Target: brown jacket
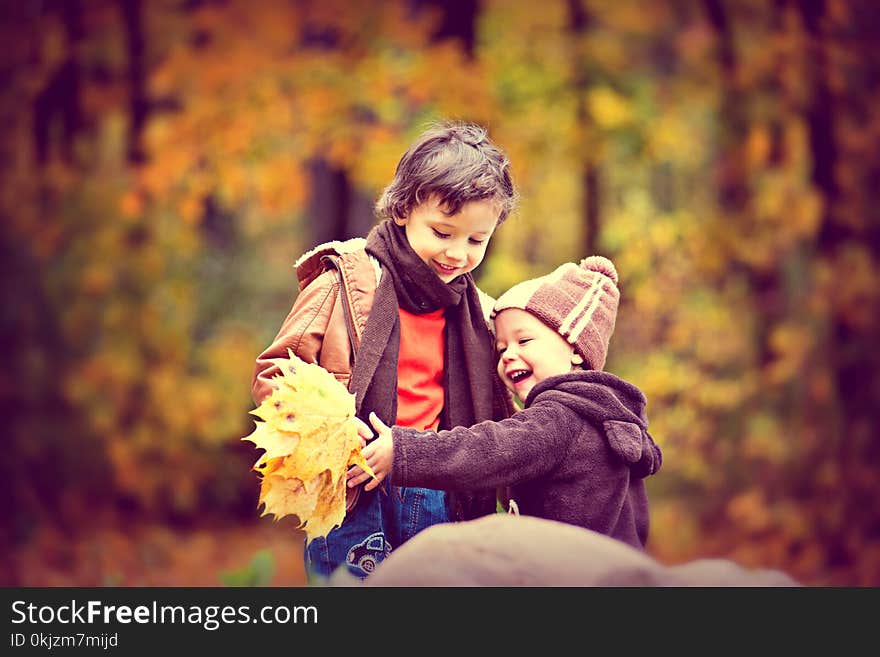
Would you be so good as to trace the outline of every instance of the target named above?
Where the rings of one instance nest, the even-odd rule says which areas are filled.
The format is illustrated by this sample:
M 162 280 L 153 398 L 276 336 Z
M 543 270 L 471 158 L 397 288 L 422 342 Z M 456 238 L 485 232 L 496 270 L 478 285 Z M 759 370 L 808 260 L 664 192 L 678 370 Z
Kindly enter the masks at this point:
M 300 258 L 295 264 L 299 285 L 299 294 L 274 340 L 257 358 L 252 383 L 252 397 L 258 406 L 274 390 L 272 378 L 281 371 L 275 360 L 288 358 L 288 349 L 307 362 L 316 363 L 331 373 L 349 389 L 354 356 L 359 345 L 367 319 L 372 308 L 376 287 L 381 274 L 378 262 L 364 251 L 365 239 L 355 238 L 341 242 L 332 242 L 320 245 Z M 495 299 L 478 289 L 485 317 L 491 330 L 489 317 Z M 360 491 L 360 487 L 347 490 L 347 512 L 355 506 Z
M 307 362 L 319 364 L 348 387 L 350 382 L 353 360 L 372 306 L 378 281 L 381 275 L 379 263 L 364 251 L 365 239 L 355 238 L 340 242 L 332 242 L 320 245 L 300 258 L 295 265 L 299 282 L 299 294 L 274 340 L 257 358 L 252 384 L 252 396 L 257 405 L 273 391 L 271 379 L 281 371 L 274 360 L 288 358 L 288 349 Z M 491 331 L 492 327 L 489 318 L 495 299 L 478 289 L 483 311 Z
M 347 387 L 350 381 L 354 350 L 359 346 L 361 336 L 372 306 L 379 274 L 378 262 L 370 258 L 363 248 L 365 239 L 358 238 L 340 242 L 323 244 L 302 256 L 295 265 L 299 282 L 299 294 L 274 340 L 257 358 L 252 384 L 252 397 L 258 405 L 274 388 L 271 379 L 281 371 L 274 360 L 288 358 L 288 349 L 307 362 L 318 364 L 331 373 Z

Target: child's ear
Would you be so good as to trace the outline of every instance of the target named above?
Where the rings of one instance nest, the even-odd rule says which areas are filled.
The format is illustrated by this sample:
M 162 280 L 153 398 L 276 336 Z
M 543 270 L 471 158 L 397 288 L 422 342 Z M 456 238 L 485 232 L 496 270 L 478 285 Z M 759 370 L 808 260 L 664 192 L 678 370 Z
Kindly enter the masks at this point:
M 576 366 L 583 365 L 584 361 L 582 356 L 576 352 L 574 352 L 571 357 L 571 363 Z
M 407 224 L 407 218 L 394 217 L 394 221 L 396 225 L 403 227 Z

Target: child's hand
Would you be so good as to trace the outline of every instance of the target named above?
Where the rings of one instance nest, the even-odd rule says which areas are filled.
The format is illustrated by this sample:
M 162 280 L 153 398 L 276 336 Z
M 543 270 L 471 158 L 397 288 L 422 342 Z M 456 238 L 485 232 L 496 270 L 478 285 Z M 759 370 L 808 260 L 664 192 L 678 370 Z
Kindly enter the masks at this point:
M 361 449 L 366 445 L 367 441 L 373 438 L 373 431 L 359 418 L 356 416 L 353 418 L 358 428 L 358 432 L 361 442 Z
M 369 417 L 370 421 L 379 435 L 374 441 L 362 448 L 362 452 L 368 464 L 373 470 L 377 477 L 365 485 L 365 490 L 371 490 L 378 486 L 391 471 L 393 463 L 393 441 L 391 429 L 378 418 L 375 413 L 371 413 Z M 352 488 L 372 478 L 358 466 L 354 466 L 347 472 L 347 485 Z

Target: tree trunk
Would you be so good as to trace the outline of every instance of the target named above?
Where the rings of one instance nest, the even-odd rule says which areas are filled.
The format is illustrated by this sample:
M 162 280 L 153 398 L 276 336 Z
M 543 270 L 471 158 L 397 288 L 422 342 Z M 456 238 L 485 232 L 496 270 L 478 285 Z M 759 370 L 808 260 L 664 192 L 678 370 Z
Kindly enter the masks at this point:
M 749 222 L 754 221 L 753 200 L 749 184 L 748 158 L 745 150 L 749 135 L 750 125 L 746 92 L 740 80 L 739 63 L 736 52 L 732 21 L 722 0 L 703 0 L 706 14 L 717 38 L 717 56 L 721 74 L 722 100 L 719 112 L 719 151 L 716 168 L 716 180 L 719 201 L 725 221 L 733 222 L 743 231 L 749 231 Z M 759 367 L 764 368 L 772 362 L 774 355 L 770 345 L 770 337 L 773 327 L 784 315 L 784 294 L 781 288 L 779 265 L 756 269 L 739 261 L 738 254 L 730 253 L 731 264 L 747 278 L 756 313 L 755 332 Z
M 142 15 L 142 0 L 119 0 L 127 41 L 129 105 L 129 117 L 127 157 L 131 164 L 142 164 L 146 159 L 142 138 L 149 112 L 149 105 L 146 88 L 145 42 Z
M 450 38 L 457 39 L 469 60 L 474 57 L 476 38 L 476 18 L 479 12 L 478 0 L 426 0 L 417 3 L 430 5 L 440 11 L 441 19 L 432 36 L 433 41 L 439 41 Z
M 42 166 L 46 165 L 51 157 L 51 139 L 52 127 L 57 118 L 61 126 L 60 156 L 65 163 L 73 166 L 75 158 L 73 147 L 75 138 L 83 126 L 83 118 L 81 102 L 81 70 L 77 55 L 83 36 L 80 3 L 76 0 L 70 0 L 59 5 L 66 31 L 66 58 L 49 79 L 46 85 L 34 100 L 33 111 L 33 132 L 36 161 Z
M 581 186 L 581 213 L 583 230 L 581 240 L 580 255 L 584 257 L 597 253 L 600 225 L 600 184 L 599 173 L 588 137 L 593 127 L 586 105 L 586 94 L 589 85 L 584 38 L 590 26 L 590 17 L 580 0 L 568 0 L 568 21 L 573 53 L 573 89 L 576 99 L 576 111 L 578 128 L 577 151 L 581 157 L 579 163 Z
M 365 236 L 374 223 L 373 203 L 350 182 L 347 172 L 331 165 L 324 160 L 318 158 L 310 165 L 311 183 L 311 197 L 308 214 L 312 231 L 311 242 L 315 244 L 331 241 Z

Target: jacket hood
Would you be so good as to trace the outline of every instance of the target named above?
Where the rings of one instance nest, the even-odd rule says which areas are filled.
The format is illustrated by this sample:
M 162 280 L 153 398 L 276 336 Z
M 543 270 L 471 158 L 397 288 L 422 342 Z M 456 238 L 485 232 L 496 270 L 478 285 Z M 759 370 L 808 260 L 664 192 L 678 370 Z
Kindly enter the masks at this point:
M 645 410 L 647 401 L 643 393 L 635 386 L 610 373 L 593 370 L 581 370 L 547 378 L 533 388 L 525 401 L 525 407 L 530 406 L 540 400 L 551 400 L 569 407 L 604 434 L 610 447 L 630 468 L 633 476 L 643 478 L 655 473 L 662 463 L 662 455 L 648 432 L 648 422 Z

